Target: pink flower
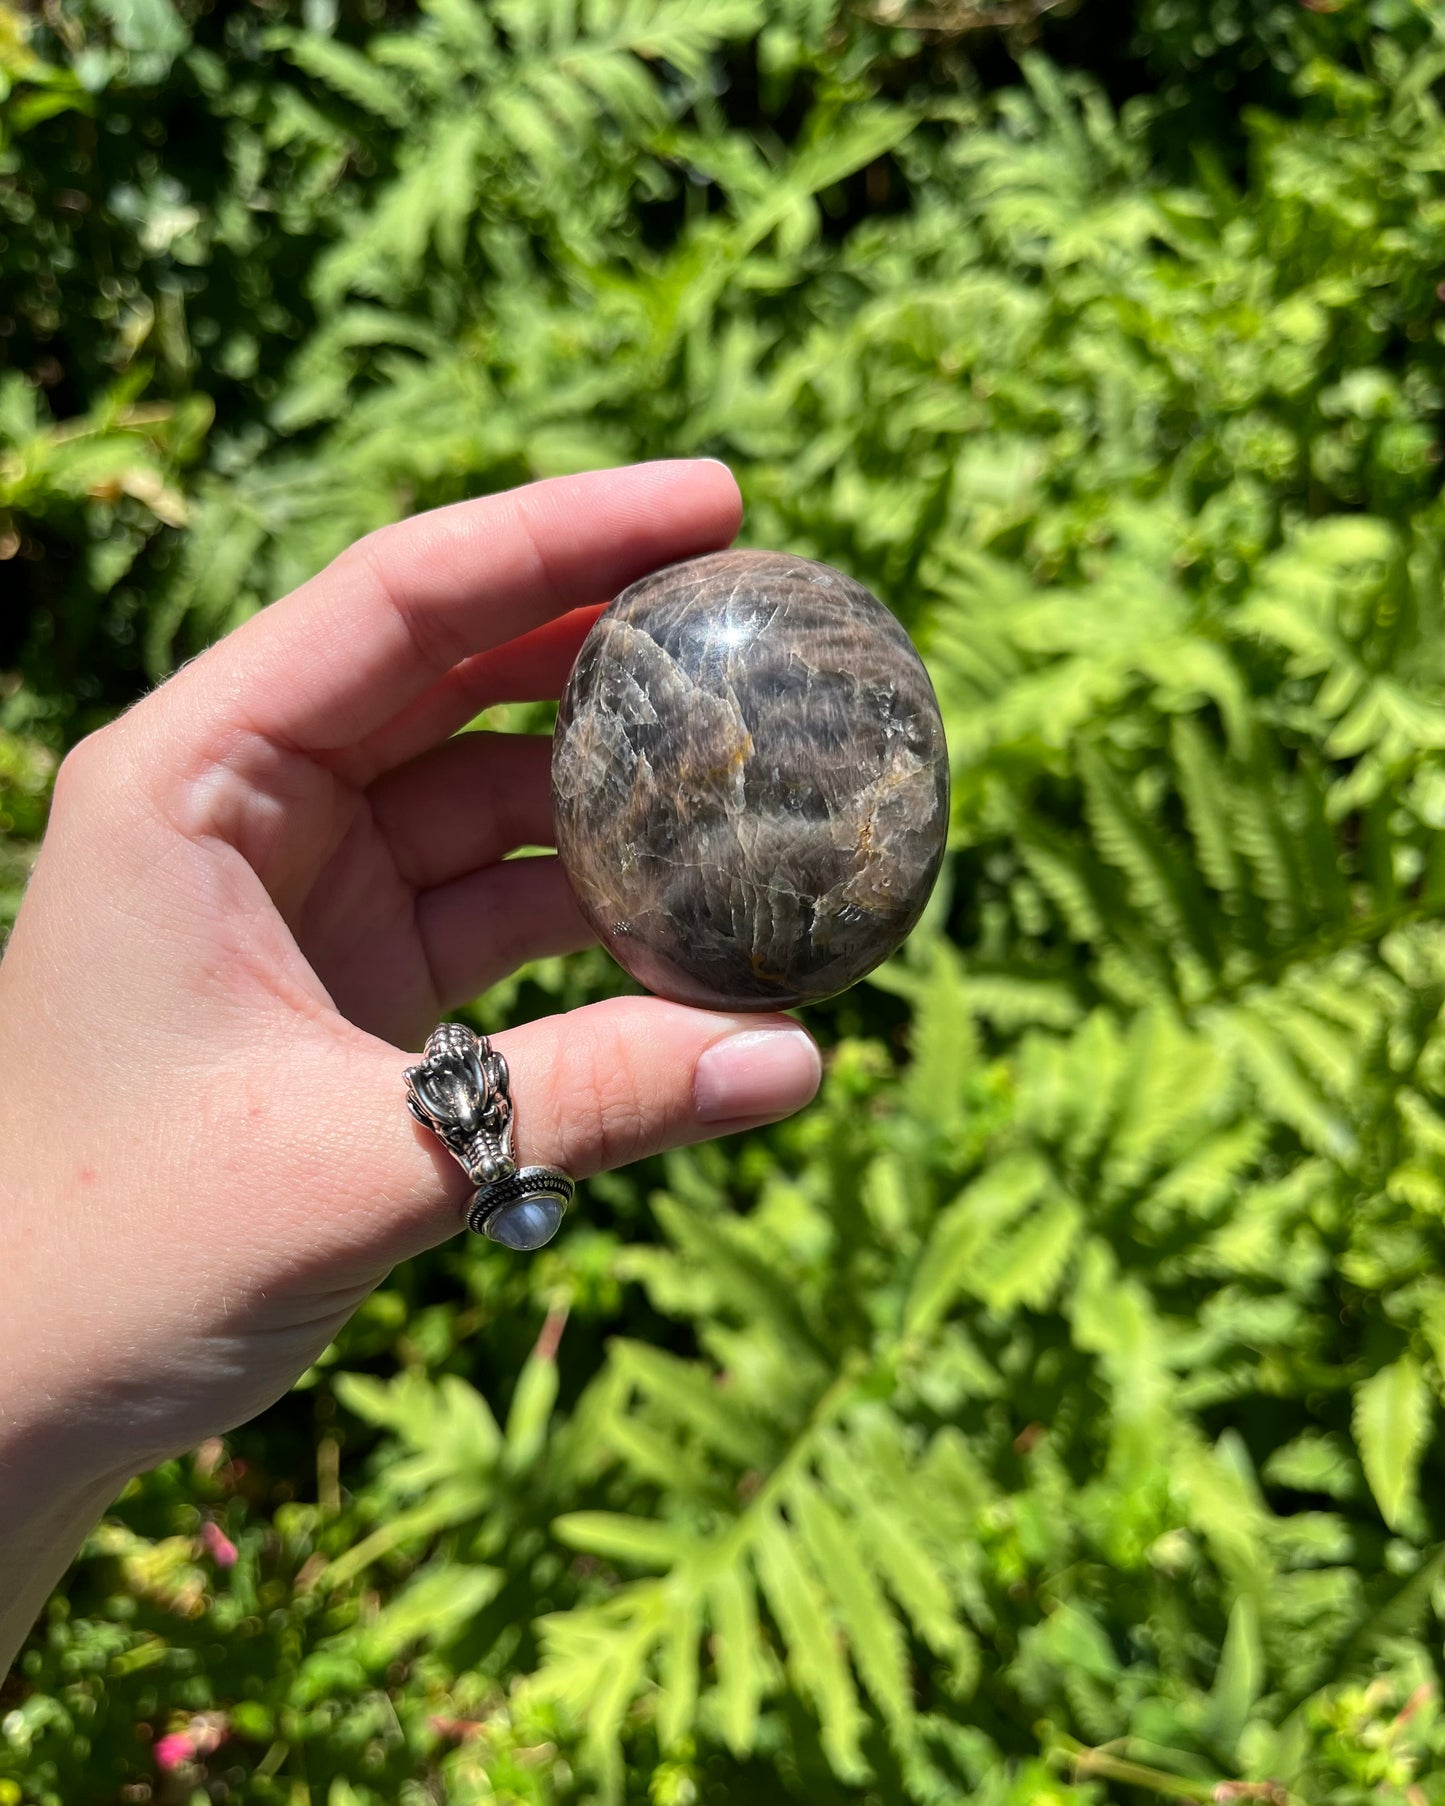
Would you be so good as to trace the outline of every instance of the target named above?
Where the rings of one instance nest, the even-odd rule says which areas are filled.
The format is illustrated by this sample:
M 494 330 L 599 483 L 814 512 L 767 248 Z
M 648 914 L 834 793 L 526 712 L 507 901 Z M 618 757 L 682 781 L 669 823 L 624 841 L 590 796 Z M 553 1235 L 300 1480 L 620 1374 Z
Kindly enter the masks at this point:
M 229 1568 L 236 1563 L 238 1556 L 237 1548 L 215 1522 L 208 1520 L 202 1524 L 200 1535 L 206 1550 L 217 1565 L 222 1568 Z
M 162 1772 L 171 1772 L 180 1768 L 190 1761 L 193 1752 L 190 1738 L 185 1732 L 168 1734 L 157 1741 L 154 1746 L 154 1755 L 157 1766 Z
M 226 1741 L 229 1729 L 223 1714 L 197 1714 L 184 1731 L 169 1733 L 156 1741 L 153 1752 L 157 1767 L 163 1772 L 169 1773 L 212 1753 Z

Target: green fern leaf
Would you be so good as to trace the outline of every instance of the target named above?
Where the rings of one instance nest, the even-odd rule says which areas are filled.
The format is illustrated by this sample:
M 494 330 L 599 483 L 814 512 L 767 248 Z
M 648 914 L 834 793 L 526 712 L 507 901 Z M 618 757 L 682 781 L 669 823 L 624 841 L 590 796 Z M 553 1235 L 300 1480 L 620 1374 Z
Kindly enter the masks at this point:
M 857 1525 L 845 1521 L 814 1484 L 802 1481 L 788 1491 L 787 1502 L 815 1571 L 822 1577 L 829 1598 L 848 1639 L 854 1664 L 869 1692 L 897 1735 L 907 1736 L 912 1717 L 911 1687 L 901 1629 L 890 1605 L 861 1554 Z
M 1270 1133 L 1266 1124 L 1252 1120 L 1228 1126 L 1198 1142 L 1150 1188 L 1149 1211 L 1177 1206 L 1207 1211 L 1240 1194 L 1239 1176 L 1259 1159 Z
M 754 1413 L 730 1397 L 702 1367 L 645 1344 L 618 1339 L 612 1346 L 612 1360 L 625 1379 L 650 1403 L 671 1418 L 680 1432 L 694 1432 L 711 1450 L 743 1467 L 767 1471 L 776 1457 L 777 1448 Z
M 1231 829 L 1234 800 L 1233 790 L 1197 721 L 1181 715 L 1171 723 L 1171 749 L 1180 784 L 1180 792 L 1201 870 L 1235 916 L 1247 919 L 1250 900 L 1243 866 Z
M 1428 1391 L 1418 1362 L 1408 1353 L 1355 1387 L 1352 1427 L 1367 1480 L 1386 1523 L 1396 1529 L 1418 1509 L 1417 1478 L 1430 1418 Z
M 623 1763 L 620 1734 L 625 1715 L 641 1687 L 645 1666 L 654 1646 L 659 1626 L 649 1617 L 622 1634 L 608 1639 L 606 1660 L 589 1695 L 584 1712 L 588 1744 L 601 1784 L 603 1798 L 619 1800 L 623 1790 Z
M 813 1701 L 818 1713 L 823 1743 L 833 1769 L 841 1778 L 861 1779 L 866 1773 L 859 1740 L 865 1719 L 828 1610 L 825 1591 L 803 1560 L 799 1544 L 782 1518 L 772 1511 L 765 1513 L 753 1534 L 753 1554 L 764 1595 L 783 1635 L 790 1674 L 799 1692 Z
M 951 1589 L 946 1576 L 928 1547 L 927 1521 L 932 1510 L 925 1494 L 910 1500 L 904 1487 L 880 1465 L 866 1466 L 867 1452 L 836 1436 L 821 1442 L 822 1467 L 833 1496 L 848 1503 L 850 1514 L 860 1528 L 871 1565 L 924 1641 L 940 1656 L 956 1656 L 967 1647 L 968 1639 L 953 1610 Z
M 710 1613 L 715 1629 L 713 1644 L 717 1683 L 717 1701 L 724 1738 L 735 1756 L 747 1755 L 753 1747 L 766 1678 L 762 1656 L 756 1602 L 751 1572 L 743 1561 L 739 1561 L 714 1574 L 708 1582 Z
M 338 1374 L 335 1389 L 343 1404 L 366 1422 L 392 1429 L 407 1446 L 416 1451 L 419 1459 L 397 1470 L 409 1483 L 424 1484 L 428 1475 L 487 1469 L 499 1461 L 504 1447 L 502 1432 L 484 1398 L 461 1378 L 449 1375 L 434 1385 L 419 1374 L 407 1373 L 388 1383 L 362 1375 Z
M 552 1531 L 570 1547 L 611 1560 L 629 1561 L 651 1569 L 666 1570 L 683 1564 L 698 1552 L 698 1539 L 672 1525 L 657 1520 L 601 1511 L 576 1511 L 553 1519 Z
M 403 131 L 412 121 L 411 111 L 395 81 L 373 64 L 365 55 L 337 39 L 312 33 L 287 31 L 271 36 L 295 66 L 390 126 Z
M 505 1462 L 510 1471 L 521 1474 L 534 1465 L 543 1448 L 558 1395 L 559 1381 L 557 1362 L 551 1344 L 551 1332 L 549 1327 L 529 1356 L 518 1377 L 504 1431 Z
M 1326 1100 L 1306 1076 L 1275 1028 L 1257 1012 L 1241 1005 L 1221 1019 L 1230 1042 L 1238 1052 L 1271 1112 L 1294 1128 L 1308 1147 L 1338 1160 L 1350 1160 L 1357 1152 L 1357 1138 L 1346 1117 Z
M 1130 1026 L 1126 1044 L 1127 1071 L 1121 1080 L 1119 1109 L 1111 1127 L 1104 1169 L 1111 1185 L 1122 1189 L 1139 1185 L 1148 1173 L 1163 1166 L 1175 1150 L 1192 1143 L 1217 1120 L 1231 1089 L 1231 1074 L 1223 1054 L 1206 1040 L 1183 1031 L 1176 1020 L 1158 1009 L 1141 1011 Z
M 621 1409 L 608 1413 L 602 1435 L 607 1445 L 623 1460 L 636 1478 L 690 1501 L 715 1503 L 719 1494 L 719 1480 L 697 1446 L 681 1446 L 672 1428 L 665 1432 Z
M 654 1207 L 659 1222 L 681 1257 L 711 1275 L 721 1294 L 733 1301 L 737 1311 L 768 1325 L 770 1333 L 786 1346 L 802 1379 L 813 1375 L 824 1384 L 831 1367 L 830 1356 L 803 1315 L 797 1297 L 782 1275 L 728 1228 L 724 1220 L 683 1210 L 666 1198 L 658 1198 Z
M 941 1212 L 927 1244 L 919 1256 L 904 1312 L 905 1329 L 911 1334 L 921 1334 L 942 1319 L 959 1294 L 969 1289 L 975 1263 L 986 1243 L 1038 1199 L 1051 1182 L 1048 1165 L 1034 1153 L 1006 1156 Z
M 1167 1392 L 1165 1337 L 1150 1296 L 1139 1280 L 1118 1274 L 1116 1259 L 1107 1244 L 1094 1237 L 1085 1246 L 1070 1301 L 1077 1346 L 1097 1355 L 1108 1380 L 1119 1433 L 1115 1444 L 1131 1457 L 1143 1457 L 1146 1436 L 1158 1426 Z
M 502 1569 L 446 1562 L 430 1564 L 395 1595 L 365 1628 L 358 1650 L 362 1660 L 373 1667 L 385 1667 L 412 1644 L 423 1640 L 441 1646 L 464 1629 L 502 1589 L 507 1577 Z
M 1252 1597 L 1244 1596 L 1234 1601 L 1202 1729 L 1202 1735 L 1232 1763 L 1239 1739 L 1255 1703 L 1263 1689 L 1265 1666 L 1258 1620 L 1258 1609 Z
M 1270 756 L 1259 746 L 1250 761 L 1244 781 L 1237 787 L 1231 818 L 1235 844 L 1253 872 L 1253 889 L 1267 904 L 1267 920 L 1276 942 L 1295 943 L 1303 936 L 1307 915 L 1297 849 L 1276 793 L 1277 775 L 1272 769 Z
M 1034 823 L 1024 822 L 1016 826 L 1016 845 L 1030 873 L 1061 914 L 1072 940 L 1083 945 L 1099 945 L 1108 938 L 1104 923 L 1110 911 L 1094 875 L 1063 840 Z
M 910 1044 L 912 1058 L 905 1084 L 905 1094 L 922 1119 L 935 1121 L 944 1133 L 957 1133 L 964 1125 L 966 1079 L 977 1058 L 977 1045 L 961 961 L 953 948 L 941 940 L 930 943 L 927 971 L 919 975 Z
M 1097 751 L 1086 747 L 1079 752 L 1079 768 L 1084 787 L 1086 810 L 1095 844 L 1103 858 L 1127 875 L 1134 902 L 1139 909 L 1187 946 L 1202 966 L 1213 970 L 1218 956 L 1209 912 L 1186 865 L 1171 856 L 1157 826 L 1147 821 Z
M 658 1712 L 658 1736 L 664 1750 L 680 1747 L 692 1733 L 697 1707 L 699 1687 L 699 1646 L 702 1633 L 702 1596 L 688 1585 L 673 1587 L 667 1605 L 667 1625 L 660 1658 L 662 1694 Z
M 995 1311 L 1009 1311 L 1021 1303 L 1035 1310 L 1046 1308 L 1059 1286 L 1083 1224 L 1083 1213 L 1073 1200 L 1055 1197 L 1042 1204 L 1009 1238 L 989 1248 L 978 1260 L 969 1288 Z

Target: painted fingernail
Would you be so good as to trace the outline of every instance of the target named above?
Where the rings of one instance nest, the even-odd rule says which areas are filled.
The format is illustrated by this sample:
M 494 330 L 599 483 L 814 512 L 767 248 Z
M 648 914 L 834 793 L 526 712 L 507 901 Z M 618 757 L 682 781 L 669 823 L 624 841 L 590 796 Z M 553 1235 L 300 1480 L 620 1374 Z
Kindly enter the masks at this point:
M 767 1028 L 736 1033 L 706 1049 L 696 1063 L 693 1086 L 695 1112 L 700 1121 L 714 1122 L 751 1117 L 782 1117 L 804 1106 L 816 1093 L 821 1075 L 820 1055 L 811 1038 L 801 1028 Z

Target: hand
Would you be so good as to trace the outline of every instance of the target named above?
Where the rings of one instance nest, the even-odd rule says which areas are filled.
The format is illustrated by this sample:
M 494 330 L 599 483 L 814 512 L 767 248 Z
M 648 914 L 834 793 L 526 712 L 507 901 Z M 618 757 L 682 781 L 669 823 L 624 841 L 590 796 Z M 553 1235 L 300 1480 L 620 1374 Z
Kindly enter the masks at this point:
M 509 849 L 552 840 L 548 740 L 483 732 L 448 738 L 487 704 L 556 695 L 599 604 L 648 569 L 728 542 L 740 519 L 736 487 L 722 466 L 681 461 L 557 480 L 415 518 L 367 537 L 295 594 L 267 609 L 73 752 L 61 768 L 50 829 L 0 973 L 0 1320 L 0 1528 L 7 1476 L 43 1473 L 51 1486 L 121 1478 L 258 1413 L 293 1382 L 394 1264 L 459 1231 L 468 1187 L 459 1167 L 406 1112 L 402 1073 L 436 1020 L 526 959 L 578 948 L 590 940 L 555 857 L 502 862 Z M 495 1037 L 511 1068 L 519 1161 L 560 1165 L 578 1178 L 662 1148 L 778 1118 L 812 1097 L 820 1070 L 813 1042 L 785 1017 L 727 1017 L 642 997 L 604 1002 Z

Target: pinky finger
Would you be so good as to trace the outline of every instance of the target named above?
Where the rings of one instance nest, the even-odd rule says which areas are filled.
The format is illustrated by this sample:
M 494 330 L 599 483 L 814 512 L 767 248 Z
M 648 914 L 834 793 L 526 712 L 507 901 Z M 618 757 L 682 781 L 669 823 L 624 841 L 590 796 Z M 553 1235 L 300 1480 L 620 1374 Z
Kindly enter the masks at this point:
M 554 854 L 504 860 L 422 893 L 417 899 L 417 920 L 441 1006 L 448 1010 L 472 998 L 529 960 L 583 950 L 597 939 L 579 911 L 560 861 Z

